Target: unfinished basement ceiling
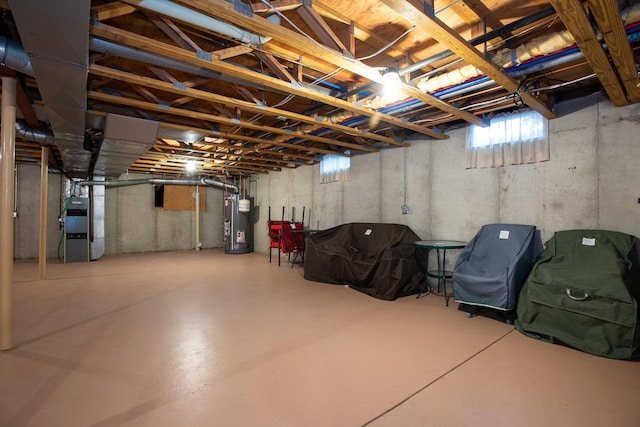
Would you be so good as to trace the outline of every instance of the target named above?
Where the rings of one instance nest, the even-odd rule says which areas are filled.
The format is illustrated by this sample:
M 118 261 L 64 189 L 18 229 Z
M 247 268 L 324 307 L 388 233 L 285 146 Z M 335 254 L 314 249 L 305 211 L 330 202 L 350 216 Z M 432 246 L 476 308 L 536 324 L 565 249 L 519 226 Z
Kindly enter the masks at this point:
M 92 174 L 114 176 L 127 171 L 163 176 L 184 175 L 187 160 L 196 160 L 199 176 L 262 174 L 317 163 L 323 154 L 353 155 L 409 145 L 415 139 L 446 139 L 448 129 L 469 123 L 483 124 L 494 114 L 528 106 L 553 120 L 556 102 L 601 91 L 617 107 L 640 101 L 637 48 L 640 44 L 640 8 L 637 1 L 595 0 L 433 0 L 273 0 L 173 0 L 80 1 L 73 15 L 66 0 L 0 0 L 3 74 L 18 77 L 18 103 L 21 129 L 17 137 L 17 162 L 39 164 L 40 146 L 54 143 L 49 165 L 81 179 Z M 107 114 L 158 123 L 156 141 L 128 161 L 101 151 Z M 383 73 L 398 69 L 403 84 L 391 95 L 382 94 Z M 77 122 L 84 102 L 84 129 L 67 132 L 63 124 Z M 61 82 L 66 69 L 78 75 Z M 28 58 L 34 67 L 19 61 L 20 54 Z

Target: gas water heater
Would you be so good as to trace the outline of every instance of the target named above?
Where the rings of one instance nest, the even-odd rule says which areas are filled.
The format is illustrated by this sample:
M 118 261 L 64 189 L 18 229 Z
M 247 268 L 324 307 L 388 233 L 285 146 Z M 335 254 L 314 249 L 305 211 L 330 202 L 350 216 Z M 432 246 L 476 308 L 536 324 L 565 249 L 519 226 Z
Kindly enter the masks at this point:
M 253 252 L 253 223 L 252 219 L 254 204 L 253 198 L 241 198 L 240 194 L 225 194 L 224 207 L 224 235 L 225 253 L 230 254 L 240 254 Z

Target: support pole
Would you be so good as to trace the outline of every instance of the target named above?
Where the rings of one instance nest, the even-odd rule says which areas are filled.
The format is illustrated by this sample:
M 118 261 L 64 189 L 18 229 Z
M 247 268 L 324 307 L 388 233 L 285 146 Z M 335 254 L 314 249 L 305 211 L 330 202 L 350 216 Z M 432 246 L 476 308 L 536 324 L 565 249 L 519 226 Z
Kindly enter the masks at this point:
M 49 148 L 44 145 L 41 149 L 41 158 L 40 203 L 40 218 L 39 241 L 39 279 L 44 281 L 46 274 L 47 246 L 47 226 L 48 194 L 48 166 Z
M 8 350 L 13 347 L 12 336 L 12 317 L 13 299 L 12 295 L 13 277 L 14 235 L 14 222 L 13 215 L 14 211 L 15 153 L 16 88 L 16 78 L 2 77 L 2 89 L 1 120 L 2 126 L 0 138 L 0 350 Z
M 201 249 L 200 234 L 200 199 L 199 186 L 196 186 L 196 190 L 194 194 L 195 200 L 195 250 L 198 251 Z

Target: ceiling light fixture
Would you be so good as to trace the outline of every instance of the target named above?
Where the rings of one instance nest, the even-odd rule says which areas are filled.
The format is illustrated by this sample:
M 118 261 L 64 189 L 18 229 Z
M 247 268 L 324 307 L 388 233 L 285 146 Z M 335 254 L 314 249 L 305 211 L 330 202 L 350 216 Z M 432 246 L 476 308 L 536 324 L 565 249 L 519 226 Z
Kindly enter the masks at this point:
M 397 69 L 393 68 L 388 68 L 382 72 L 383 88 L 383 96 L 395 96 L 400 92 L 402 83 Z
M 196 171 L 196 164 L 195 160 L 187 160 L 185 167 L 185 169 L 188 173 L 192 173 Z

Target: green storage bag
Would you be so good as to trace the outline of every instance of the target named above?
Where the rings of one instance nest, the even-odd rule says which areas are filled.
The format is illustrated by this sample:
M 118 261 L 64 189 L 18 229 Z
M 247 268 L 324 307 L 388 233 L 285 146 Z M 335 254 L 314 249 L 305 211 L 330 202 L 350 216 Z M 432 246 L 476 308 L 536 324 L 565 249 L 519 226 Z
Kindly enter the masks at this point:
M 558 232 L 547 242 L 539 260 L 534 266 L 520 293 L 517 309 L 516 328 L 526 335 L 550 342 L 563 344 L 595 355 L 619 359 L 634 359 L 640 357 L 640 336 L 638 302 L 640 298 L 640 271 L 637 239 L 633 236 L 618 232 L 599 230 L 570 230 Z

